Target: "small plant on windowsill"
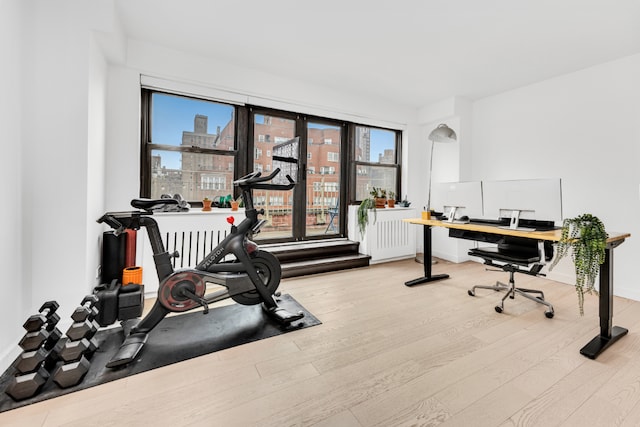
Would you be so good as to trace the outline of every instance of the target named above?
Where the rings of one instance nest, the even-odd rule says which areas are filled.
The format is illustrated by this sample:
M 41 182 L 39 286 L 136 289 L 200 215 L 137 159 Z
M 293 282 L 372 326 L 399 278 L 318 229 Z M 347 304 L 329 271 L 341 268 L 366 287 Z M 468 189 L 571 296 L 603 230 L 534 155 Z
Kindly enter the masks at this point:
M 388 194 L 387 204 L 389 208 L 394 208 L 395 206 L 395 192 L 394 192 L 390 190 L 386 193 Z
M 568 218 L 563 221 L 561 238 L 557 245 L 555 257 L 550 265 L 549 270 L 553 269 L 561 259 L 567 255 L 570 249 L 576 273 L 576 289 L 578 296 L 580 316 L 584 315 L 584 293 L 593 294 L 598 292 L 593 288 L 600 269 L 600 265 L 604 262 L 607 236 L 604 225 L 600 219 L 590 214 L 584 214 L 574 218 Z
M 378 208 L 384 208 L 386 203 L 387 198 L 387 194 L 386 190 L 378 187 L 372 187 L 372 188 L 370 192 L 371 197 L 375 200 L 375 207 Z
M 202 199 L 203 206 L 202 211 L 211 211 L 212 209 L 212 199 L 211 201 L 208 197 L 204 197 L 203 201 Z

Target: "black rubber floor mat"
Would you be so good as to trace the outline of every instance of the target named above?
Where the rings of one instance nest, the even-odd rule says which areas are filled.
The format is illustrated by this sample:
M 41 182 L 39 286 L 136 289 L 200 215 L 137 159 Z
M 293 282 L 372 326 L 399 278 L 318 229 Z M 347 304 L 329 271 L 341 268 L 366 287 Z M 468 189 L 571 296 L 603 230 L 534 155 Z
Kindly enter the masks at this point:
M 304 311 L 304 317 L 288 326 L 283 326 L 268 317 L 259 305 L 247 306 L 236 304 L 211 309 L 206 316 L 200 311 L 165 318 L 150 334 L 147 342 L 136 360 L 127 366 L 111 369 L 104 367 L 117 350 L 125 337 L 122 327 L 98 331 L 94 337 L 100 346 L 92 357 L 89 370 L 81 383 L 70 388 L 62 389 L 49 379 L 39 394 L 27 399 L 16 402 L 11 397 L 4 393 L 16 371 L 12 364 L 0 378 L 0 412 L 2 412 L 143 372 L 228 348 L 320 324 L 322 323 L 288 294 L 279 297 L 278 302 L 280 306 L 292 312 Z

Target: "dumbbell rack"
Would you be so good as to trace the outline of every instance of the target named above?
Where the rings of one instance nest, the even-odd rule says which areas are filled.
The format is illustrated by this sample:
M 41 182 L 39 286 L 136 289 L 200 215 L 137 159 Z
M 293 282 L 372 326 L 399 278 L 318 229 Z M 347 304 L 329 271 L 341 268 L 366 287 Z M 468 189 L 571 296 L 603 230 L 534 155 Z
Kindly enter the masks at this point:
M 60 317 L 56 312 L 60 305 L 55 301 L 47 301 L 40 308 L 38 313 L 29 317 L 23 325 L 26 333 L 19 343 L 22 351 L 3 376 L 5 384 L 0 384 L 5 394 L 15 401 L 23 401 L 37 396 L 47 388 L 69 388 L 80 384 L 89 370 L 91 358 L 100 345 L 93 337 L 100 327 L 94 319 L 99 312 L 95 306 L 99 299 L 94 295 L 86 295 L 71 316 L 73 322 L 64 336 L 57 327 Z

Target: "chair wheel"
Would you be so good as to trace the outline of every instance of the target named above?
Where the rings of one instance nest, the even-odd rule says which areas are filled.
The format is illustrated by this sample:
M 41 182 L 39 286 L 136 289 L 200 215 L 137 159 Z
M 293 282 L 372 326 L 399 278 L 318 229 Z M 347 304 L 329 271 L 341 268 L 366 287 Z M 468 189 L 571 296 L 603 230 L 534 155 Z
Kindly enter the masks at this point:
M 475 296 L 475 294 L 472 290 L 468 290 L 468 295 L 471 296 Z
M 548 312 L 545 312 L 545 316 L 550 319 L 554 317 L 554 312 L 550 311 L 546 311 Z
M 503 312 L 503 308 L 499 306 L 495 306 L 495 311 L 499 313 L 502 313 Z

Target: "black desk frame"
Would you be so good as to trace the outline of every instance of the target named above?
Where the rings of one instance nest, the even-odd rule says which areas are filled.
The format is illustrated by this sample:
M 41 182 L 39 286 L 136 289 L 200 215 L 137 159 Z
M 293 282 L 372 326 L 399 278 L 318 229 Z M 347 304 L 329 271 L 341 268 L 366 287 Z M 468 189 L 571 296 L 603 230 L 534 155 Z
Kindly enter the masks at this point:
M 628 329 L 617 326 L 612 326 L 613 314 L 613 249 L 621 244 L 625 240 L 623 239 L 614 241 L 607 244 L 605 251 L 605 261 L 600 265 L 599 280 L 599 307 L 600 333 L 588 343 L 580 350 L 581 354 L 591 359 L 595 359 L 603 352 L 621 338 L 628 333 Z M 449 278 L 449 274 L 443 274 L 433 275 L 431 262 L 432 254 L 432 239 L 431 232 L 432 226 L 427 224 L 423 224 L 424 266 L 424 277 L 419 278 L 405 282 L 405 285 L 410 287 L 419 284 L 436 281 Z
M 424 272 L 424 276 L 404 283 L 405 285 L 410 287 L 415 285 L 439 280 L 446 279 L 450 277 L 448 274 L 444 274 L 432 275 L 432 242 L 431 231 L 432 227 L 429 225 L 424 225 L 423 228 Z

